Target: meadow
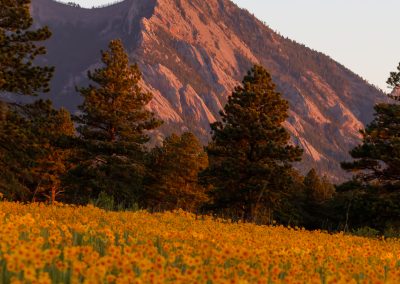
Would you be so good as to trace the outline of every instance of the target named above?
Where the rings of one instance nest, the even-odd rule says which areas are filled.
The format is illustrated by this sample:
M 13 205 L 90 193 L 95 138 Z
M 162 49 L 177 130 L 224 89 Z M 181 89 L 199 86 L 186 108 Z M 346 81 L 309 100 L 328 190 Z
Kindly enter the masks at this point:
M 400 283 L 400 241 L 396 239 L 375 239 L 352 236 L 341 233 L 332 235 L 324 232 L 277 226 L 262 226 L 218 220 L 205 216 L 197 216 L 181 211 L 153 214 L 144 211 L 132 212 L 108 212 L 92 206 L 80 207 L 59 204 L 51 206 L 36 203 L 24 205 L 20 203 L 0 202 L 0 283 L 274 283 Z

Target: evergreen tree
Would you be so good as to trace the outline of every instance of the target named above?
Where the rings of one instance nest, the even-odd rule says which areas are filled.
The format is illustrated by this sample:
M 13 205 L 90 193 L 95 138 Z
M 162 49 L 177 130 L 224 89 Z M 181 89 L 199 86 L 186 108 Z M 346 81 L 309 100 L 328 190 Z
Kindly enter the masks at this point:
M 225 207 L 243 216 L 247 220 L 254 220 L 261 209 L 266 209 L 270 216 L 273 211 L 277 211 L 288 195 L 288 186 L 291 180 L 292 162 L 301 161 L 302 149 L 289 144 L 290 135 L 282 125 L 288 116 L 288 102 L 282 98 L 281 94 L 276 91 L 271 77 L 263 67 L 255 65 L 244 78 L 242 85 L 236 87 L 224 109 L 220 113 L 222 121 L 211 124 L 212 134 L 212 141 L 207 148 L 210 164 L 208 169 L 202 174 L 205 182 L 213 187 L 214 205 L 219 208 Z
M 400 180 L 400 105 L 394 104 L 379 104 L 375 106 L 375 118 L 365 129 L 361 131 L 363 138 L 362 144 L 354 148 L 350 153 L 355 161 L 342 163 L 342 167 L 346 170 L 356 174 L 355 178 L 359 181 L 381 185 L 397 184 Z
M 33 65 L 33 62 L 38 55 L 42 55 L 46 53 L 45 47 L 35 45 L 49 38 L 51 34 L 47 27 L 35 30 L 31 29 L 32 23 L 32 19 L 30 15 L 30 0 L 0 0 L 0 91 L 15 93 L 26 95 L 33 95 L 39 92 L 47 92 L 49 89 L 49 82 L 52 76 L 53 68 Z
M 7 105 L 7 109 L 4 113 L 3 119 L 1 123 L 0 140 L 0 145 L 1 149 L 0 154 L 0 168 L 2 169 L 0 172 L 0 190 L 6 198 L 12 200 L 29 201 L 31 196 L 29 186 L 32 182 L 29 173 L 29 168 L 34 160 L 34 155 L 30 148 L 32 142 L 31 138 L 36 138 L 29 134 L 29 123 L 18 113 L 16 109 Z
M 146 190 L 146 197 L 148 206 L 155 209 L 170 210 L 181 208 L 188 211 L 194 211 L 207 201 L 207 196 L 204 188 L 198 183 L 198 174 L 208 166 L 208 158 L 201 144 L 195 136 L 191 132 L 187 132 L 180 136 L 173 134 L 165 139 L 162 147 L 157 147 L 153 149 L 150 155 L 151 159 L 150 168 L 150 175 Z
M 4 122 L 4 126 L 3 130 L 0 134 L 0 143 L 5 151 L 2 152 L 1 162 L 3 171 L 0 175 L 0 189 L 8 198 L 21 201 L 42 200 L 46 199 L 51 201 L 55 201 L 56 194 L 60 192 L 61 180 L 67 169 L 67 161 L 70 151 L 63 146 L 65 138 L 74 136 L 74 127 L 69 113 L 65 109 L 57 110 L 53 109 L 50 101 L 44 101 L 40 100 L 31 104 L 20 106 L 16 106 L 8 112 Z
M 325 176 L 320 177 L 315 169 L 311 169 L 304 178 L 303 183 L 304 193 L 302 197 L 303 201 L 301 213 L 302 219 L 302 225 L 309 229 L 327 229 L 331 224 L 331 206 L 335 192 L 335 188 L 328 180 Z
M 70 161 L 73 151 L 69 146 L 68 140 L 74 139 L 75 133 L 75 129 L 69 112 L 63 108 L 59 110 L 54 110 L 51 105 L 50 101 L 38 101 L 33 104 L 25 106 L 26 112 L 29 112 L 29 116 L 32 120 L 32 133 L 35 137 L 39 137 L 40 140 L 37 146 L 40 147 L 40 154 L 36 157 L 34 165 L 31 170 L 32 176 L 37 183 L 33 198 L 35 200 L 46 200 L 52 203 L 59 199 L 64 191 L 62 187 L 62 180 L 67 172 L 72 166 Z
M 336 204 L 339 212 L 346 212 L 346 225 L 349 224 L 357 228 L 367 226 L 380 230 L 382 233 L 386 230 L 392 227 L 397 227 L 400 222 L 400 208 L 399 204 L 400 196 L 400 105 L 394 104 L 381 103 L 376 105 L 374 119 L 361 133 L 363 137 L 362 144 L 355 147 L 350 153 L 355 160 L 351 162 L 342 162 L 342 168 L 355 174 L 352 181 L 339 186 L 338 191 L 344 192 L 337 196 Z M 390 77 L 387 82 L 394 90 L 399 88 L 400 84 L 400 64 L 397 72 L 391 72 Z M 399 101 L 398 94 L 394 93 L 388 96 Z
M 34 65 L 33 63 L 37 56 L 45 54 L 47 50 L 42 46 L 37 46 L 38 43 L 49 38 L 51 34 L 47 28 L 32 30 L 32 19 L 30 15 L 30 0 L 0 0 L 0 93 L 6 92 L 24 95 L 35 95 L 40 92 L 49 92 L 49 82 L 52 76 L 53 68 Z M 28 172 L 35 158 L 33 148 L 40 149 L 33 144 L 38 138 L 29 133 L 31 129 L 30 119 L 18 108 L 0 101 L 0 190 L 10 197 L 22 200 L 29 199 L 31 193 L 28 184 L 34 184 L 32 177 Z
M 388 78 L 387 83 L 390 87 L 396 90 L 399 90 L 400 86 L 400 62 L 397 68 L 397 71 L 393 72 L 390 73 L 390 77 Z M 398 94 L 389 95 L 392 99 L 399 100 L 400 100 L 400 94 L 396 93 Z
M 335 189 L 333 185 L 329 182 L 325 176 L 321 178 L 318 175 L 315 169 L 311 169 L 305 177 L 303 182 L 305 187 L 306 193 L 309 200 L 314 203 L 321 203 L 328 200 L 334 195 Z
M 149 142 L 149 136 L 144 132 L 160 126 L 161 122 L 155 118 L 154 114 L 145 108 L 152 98 L 152 94 L 143 92 L 140 86 L 141 74 L 137 65 L 130 65 L 128 57 L 120 40 L 112 40 L 109 45 L 109 50 L 101 52 L 103 67 L 88 73 L 88 78 L 96 84 L 77 89 L 85 100 L 79 108 L 82 113 L 76 117 L 76 122 L 79 123 L 78 131 L 81 136 L 85 150 L 80 154 L 86 157 L 75 170 L 71 172 L 69 182 L 75 189 L 75 194 L 72 199 L 87 202 L 89 198 L 96 198 L 102 191 L 113 197 L 118 202 L 131 202 L 138 196 L 136 191 L 140 187 L 144 173 L 143 158 L 143 153 L 145 149 L 145 143 Z

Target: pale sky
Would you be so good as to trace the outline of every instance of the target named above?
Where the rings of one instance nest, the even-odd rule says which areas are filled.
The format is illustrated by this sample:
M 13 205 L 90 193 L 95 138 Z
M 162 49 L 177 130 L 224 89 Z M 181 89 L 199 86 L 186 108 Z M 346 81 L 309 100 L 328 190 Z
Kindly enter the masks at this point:
M 390 71 L 394 71 L 400 61 L 400 38 L 399 34 L 400 12 L 400 0 L 232 0 L 240 6 L 247 9 L 273 29 L 282 35 L 328 55 L 375 85 L 387 92 L 386 82 Z M 110 2 L 110 0 L 72 0 L 84 7 L 99 6 Z
M 394 71 L 400 61 L 400 0 L 235 0 L 238 6 L 245 7 L 272 28 L 281 34 L 306 45 L 311 48 L 325 53 L 372 83 L 387 91 L 386 81 L 389 76 L 390 71 Z

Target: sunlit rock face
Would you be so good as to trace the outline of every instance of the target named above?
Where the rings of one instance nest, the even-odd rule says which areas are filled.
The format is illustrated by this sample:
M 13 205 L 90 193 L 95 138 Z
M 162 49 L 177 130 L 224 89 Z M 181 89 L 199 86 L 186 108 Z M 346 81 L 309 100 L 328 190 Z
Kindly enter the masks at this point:
M 52 85 L 52 98 L 57 106 L 66 106 L 73 112 L 80 101 L 74 86 L 87 84 L 86 72 L 99 65 L 100 50 L 106 48 L 109 41 L 116 38 L 122 39 L 133 62 L 137 62 L 143 74 L 143 87 L 155 95 L 150 107 L 166 122 L 158 134 L 159 138 L 172 132 L 193 131 L 205 144 L 209 139 L 209 124 L 219 119 L 219 112 L 234 88 L 253 64 L 262 64 L 270 71 L 279 90 L 290 103 L 290 117 L 285 125 L 292 135 L 293 143 L 299 144 L 305 151 L 303 162 L 297 166 L 304 172 L 313 167 L 327 175 L 334 181 L 343 180 L 346 176 L 339 166 L 340 161 L 349 159 L 348 151 L 360 141 L 359 130 L 372 119 L 374 103 L 385 100 L 383 93 L 343 66 L 322 54 L 281 36 L 246 11 L 227 0 L 128 0 L 108 7 L 96 9 L 85 9 L 73 7 L 48 0 L 33 0 L 31 7 L 36 26 L 49 25 L 54 35 L 46 44 L 49 50 L 44 63 L 56 66 L 56 73 Z

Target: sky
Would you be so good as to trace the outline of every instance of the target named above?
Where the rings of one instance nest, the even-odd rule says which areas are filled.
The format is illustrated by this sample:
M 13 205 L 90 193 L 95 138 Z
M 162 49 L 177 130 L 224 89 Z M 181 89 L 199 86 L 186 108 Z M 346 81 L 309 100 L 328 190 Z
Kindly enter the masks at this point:
M 239 7 L 244 7 L 264 21 L 274 30 L 285 36 L 304 44 L 313 49 L 323 52 L 375 85 L 388 92 L 386 82 L 390 72 L 395 70 L 400 60 L 400 36 L 399 32 L 400 15 L 400 0 L 394 0 L 235 0 Z
M 400 44 L 399 27 L 400 0 L 232 0 L 239 6 L 248 10 L 274 30 L 282 35 L 328 55 L 368 81 L 388 92 L 386 82 L 390 72 L 395 70 L 400 60 Z M 110 0 L 74 0 L 84 7 L 99 6 L 110 2 Z

